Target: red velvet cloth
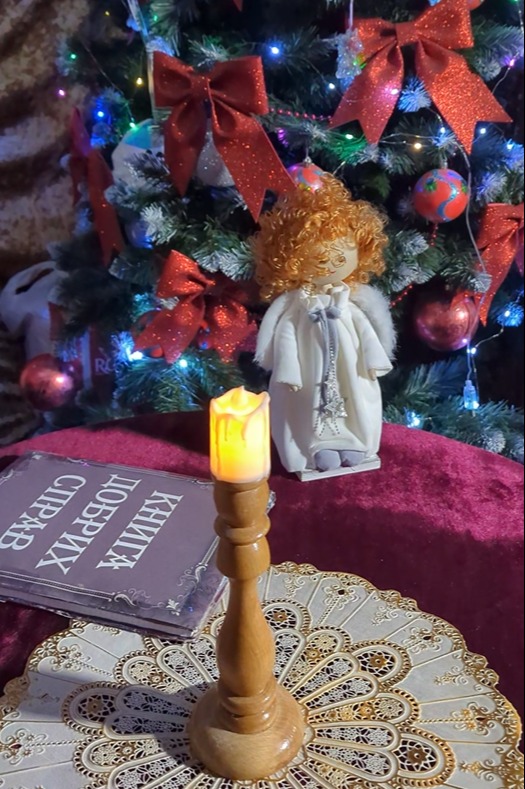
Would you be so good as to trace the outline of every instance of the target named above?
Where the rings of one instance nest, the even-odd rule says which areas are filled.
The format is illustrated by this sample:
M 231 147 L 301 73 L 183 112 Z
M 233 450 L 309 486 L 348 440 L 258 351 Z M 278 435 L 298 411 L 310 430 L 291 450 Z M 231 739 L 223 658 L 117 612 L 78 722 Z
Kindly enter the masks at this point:
M 365 577 L 381 589 L 395 589 L 419 602 L 421 608 L 453 623 L 463 634 L 471 651 L 482 653 L 501 676 L 501 691 L 523 712 L 523 467 L 491 454 L 423 432 L 386 425 L 382 450 L 383 470 L 305 484 L 284 473 L 276 460 L 271 486 L 277 495 L 270 538 L 274 563 L 289 561 L 312 563 L 320 569 L 352 572 Z M 74 457 L 201 475 L 209 474 L 207 426 L 202 414 L 147 417 L 90 429 L 82 428 L 51 434 L 0 451 L 0 469 L 24 451 L 36 449 Z M 48 614 L 6 604 L 0 606 L 0 685 L 21 673 L 32 649 L 44 638 L 62 628 L 64 620 Z

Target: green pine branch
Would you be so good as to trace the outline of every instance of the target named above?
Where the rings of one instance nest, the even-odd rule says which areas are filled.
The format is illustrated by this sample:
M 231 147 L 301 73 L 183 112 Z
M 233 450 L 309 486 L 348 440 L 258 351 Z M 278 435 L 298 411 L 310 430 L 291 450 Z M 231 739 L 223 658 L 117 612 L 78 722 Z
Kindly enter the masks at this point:
M 155 411 L 163 413 L 200 410 L 212 399 L 244 383 L 243 379 L 237 367 L 233 364 L 223 362 L 215 351 L 204 351 L 188 348 L 178 362 L 170 365 L 163 359 L 153 359 L 148 357 L 119 365 L 117 372 L 118 380 L 115 398 L 121 407 L 135 409 L 149 408 Z
M 499 24 L 494 21 L 481 17 L 476 17 L 473 23 L 473 29 L 475 40 L 475 47 L 462 53 L 473 69 L 478 72 L 484 80 L 489 81 L 497 77 L 503 69 L 505 63 L 509 63 L 513 59 L 519 59 L 523 54 L 523 35 L 520 27 L 503 24 Z
M 490 402 L 481 404 L 479 409 L 473 412 L 465 409 L 463 397 L 459 394 L 465 382 L 467 373 L 464 357 L 458 357 L 451 360 L 420 366 L 410 370 L 398 368 L 389 376 L 381 380 L 385 402 L 385 421 L 396 424 L 411 424 L 414 414 L 419 420 L 419 425 L 422 429 L 505 456 L 523 463 L 523 445 L 524 415 L 522 411 L 504 402 Z

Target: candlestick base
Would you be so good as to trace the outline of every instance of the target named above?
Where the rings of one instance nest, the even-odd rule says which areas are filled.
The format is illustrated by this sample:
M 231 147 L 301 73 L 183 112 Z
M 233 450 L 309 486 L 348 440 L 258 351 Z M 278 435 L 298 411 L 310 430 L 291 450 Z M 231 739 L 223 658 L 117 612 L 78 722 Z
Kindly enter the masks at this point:
M 238 733 L 225 728 L 224 712 L 220 700 L 217 685 L 209 690 L 196 707 L 189 725 L 189 733 L 192 755 L 198 759 L 210 772 L 219 777 L 241 781 L 255 781 L 270 777 L 291 763 L 299 752 L 303 744 L 306 725 L 306 715 L 303 709 L 283 687 L 277 687 L 276 702 L 276 716 L 271 728 L 255 734 Z

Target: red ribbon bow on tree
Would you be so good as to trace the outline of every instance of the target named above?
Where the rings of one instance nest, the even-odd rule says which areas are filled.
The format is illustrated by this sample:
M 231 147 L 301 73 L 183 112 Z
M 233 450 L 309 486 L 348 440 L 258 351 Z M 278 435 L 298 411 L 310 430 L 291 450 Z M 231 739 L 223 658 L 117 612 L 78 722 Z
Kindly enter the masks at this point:
M 331 122 L 333 128 L 358 119 L 368 140 L 373 143 L 379 142 L 398 101 L 403 85 L 405 69 L 402 47 L 416 45 L 415 60 L 416 73 L 423 82 L 434 103 L 460 141 L 470 153 L 476 124 L 479 120 L 507 122 L 511 119 L 480 78 L 471 72 L 463 56 L 452 50 L 470 48 L 474 45 L 469 7 L 465 0 L 441 0 L 439 4 L 426 10 L 420 17 L 413 21 L 396 24 L 378 18 L 357 20 L 356 27 L 361 38 L 366 66 L 349 87 Z
M 294 183 L 281 162 L 266 133 L 253 114 L 266 114 L 269 110 L 261 58 L 247 57 L 216 64 L 208 74 L 199 74 L 176 58 L 155 51 L 154 58 L 155 103 L 159 107 L 171 107 L 172 112 L 165 126 L 165 153 L 174 183 L 181 194 L 185 194 L 205 142 L 207 127 L 207 106 L 211 113 L 211 123 L 214 143 L 255 220 L 259 217 L 267 188 L 280 193 L 294 188 Z
M 490 309 L 495 296 L 507 276 L 515 260 L 523 276 L 523 257 L 519 260 L 519 251 L 523 249 L 525 222 L 525 213 L 524 204 L 516 206 L 505 204 L 489 204 L 484 212 L 477 240 L 478 246 L 486 265 L 487 270 L 492 278 L 490 287 L 485 295 L 477 298 L 481 302 L 480 315 L 482 322 L 486 325 Z
M 75 109 L 71 120 L 70 131 L 70 170 L 74 187 L 74 203 L 78 203 L 81 197 L 80 185 L 87 182 L 89 199 L 93 213 L 94 223 L 100 242 L 105 265 L 109 266 L 115 256 L 123 250 L 125 245 L 116 211 L 106 198 L 105 191 L 115 183 L 110 169 L 99 150 L 92 149 L 90 138 L 83 122 L 79 110 Z
M 135 343 L 136 350 L 145 350 L 160 345 L 168 363 L 173 364 L 194 341 L 202 349 L 216 350 L 224 361 L 231 360 L 236 350 L 252 331 L 252 322 L 243 301 L 245 294 L 240 287 L 221 274 L 210 277 L 203 274 L 195 262 L 179 252 L 172 251 L 166 262 L 158 285 L 157 296 L 161 299 L 179 299 L 174 309 L 161 309 Z

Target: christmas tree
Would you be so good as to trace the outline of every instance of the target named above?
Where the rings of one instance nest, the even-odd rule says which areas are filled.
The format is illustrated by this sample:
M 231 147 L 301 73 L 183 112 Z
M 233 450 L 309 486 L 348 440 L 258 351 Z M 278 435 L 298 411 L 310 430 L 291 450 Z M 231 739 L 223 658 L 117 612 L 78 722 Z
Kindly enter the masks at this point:
M 253 362 L 253 338 L 264 309 L 253 281 L 252 239 L 260 216 L 290 184 L 307 189 L 314 165 L 339 177 L 355 197 L 380 205 L 387 218 L 386 272 L 374 282 L 390 299 L 400 334 L 397 370 L 383 382 L 386 420 L 431 430 L 523 461 L 523 419 L 513 382 L 502 388 L 494 385 L 491 350 L 508 337 L 512 349 L 521 341 L 523 310 L 523 169 L 518 90 L 523 61 L 523 17 L 520 1 L 502 0 L 373 0 L 369 3 L 332 0 L 152 0 L 108 3 L 95 10 L 90 31 L 61 54 L 64 79 L 87 81 L 96 93 L 88 112 L 74 121 L 70 164 L 77 189 L 77 234 L 72 243 L 57 249 L 58 264 L 67 275 L 61 286 L 57 355 L 74 363 L 80 338 L 89 328 L 116 361 L 112 402 L 84 391 L 75 408 L 63 410 L 60 419 L 96 419 L 147 411 L 191 410 L 204 407 L 208 399 L 243 381 L 256 390 L 266 386 L 266 378 Z

